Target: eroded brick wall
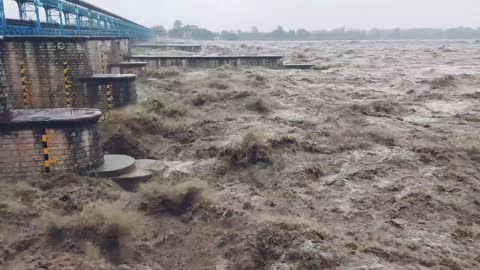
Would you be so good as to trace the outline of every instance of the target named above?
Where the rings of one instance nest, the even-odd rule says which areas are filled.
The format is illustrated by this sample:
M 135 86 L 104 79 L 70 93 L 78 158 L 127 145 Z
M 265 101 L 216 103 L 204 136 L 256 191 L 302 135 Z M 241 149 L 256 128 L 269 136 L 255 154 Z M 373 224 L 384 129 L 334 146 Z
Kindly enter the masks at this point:
M 51 127 L 46 129 L 48 140 L 48 146 L 50 158 L 56 160 L 56 163 L 50 166 L 52 174 L 67 172 L 83 173 L 91 168 L 99 165 L 103 163 L 103 147 L 96 121 L 89 123 L 73 123 L 68 127 Z M 0 128 L 0 165 L 2 177 L 32 177 L 44 175 L 44 161 L 42 137 L 42 128 L 30 128 L 26 127 Z

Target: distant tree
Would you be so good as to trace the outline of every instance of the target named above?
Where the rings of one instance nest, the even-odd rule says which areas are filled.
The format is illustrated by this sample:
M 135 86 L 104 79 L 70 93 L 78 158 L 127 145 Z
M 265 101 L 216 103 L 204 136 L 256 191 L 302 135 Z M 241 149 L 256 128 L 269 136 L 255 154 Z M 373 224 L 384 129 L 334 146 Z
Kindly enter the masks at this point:
M 220 38 L 224 40 L 235 41 L 235 40 L 239 40 L 239 34 L 236 33 L 232 31 L 225 31 L 225 30 L 221 32 Z
M 311 33 L 308 31 L 304 29 L 298 29 L 296 32 L 296 39 L 301 40 L 308 40 L 310 37 Z
M 178 20 L 175 20 L 173 24 L 173 28 L 168 31 L 168 36 L 172 38 L 175 38 L 180 39 L 184 38 L 185 32 L 182 21 Z
M 282 26 L 278 26 L 272 33 L 271 31 L 271 38 L 274 40 L 284 40 L 286 36 L 286 33 L 283 27 Z
M 179 29 L 183 27 L 183 24 L 181 20 L 175 20 L 173 25 L 173 29 Z
M 154 26 L 153 25 L 152 30 L 155 32 L 156 36 L 160 37 L 164 37 L 166 36 L 168 32 L 166 28 L 165 27 L 161 25 L 156 25 L 158 26 Z
M 185 25 L 179 20 L 175 20 L 172 29 L 168 30 L 169 37 L 183 39 L 210 40 L 218 37 L 225 40 L 393 40 L 404 39 L 408 40 L 429 39 L 480 39 L 480 28 L 475 28 L 463 27 L 447 29 L 424 28 L 404 29 L 399 28 L 389 29 L 373 29 L 369 30 L 349 29 L 342 27 L 331 30 L 322 30 L 308 31 L 304 29 L 292 30 L 286 31 L 282 26 L 278 26 L 273 32 L 260 32 L 256 26 L 251 27 L 250 31 L 231 31 L 225 30 L 219 33 L 213 32 L 207 29 L 201 28 L 195 25 Z M 153 30 L 161 35 L 167 31 L 163 26 L 156 26 L 152 28 Z
M 286 35 L 285 39 L 290 40 L 296 40 L 296 34 L 295 30 L 289 30 L 286 34 Z

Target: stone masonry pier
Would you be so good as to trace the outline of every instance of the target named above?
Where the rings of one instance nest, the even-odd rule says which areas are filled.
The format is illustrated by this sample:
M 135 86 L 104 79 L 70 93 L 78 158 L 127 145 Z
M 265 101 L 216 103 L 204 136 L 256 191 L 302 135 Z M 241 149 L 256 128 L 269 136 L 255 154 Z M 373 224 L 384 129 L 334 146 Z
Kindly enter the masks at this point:
M 55 173 L 72 172 L 80 173 L 103 164 L 103 147 L 97 124 L 102 112 L 92 109 L 79 109 L 75 110 L 63 109 L 31 109 L 27 110 L 15 110 L 7 114 L 0 114 L 0 165 L 2 177 L 32 177 Z
M 97 73 L 105 73 L 109 64 L 122 62 L 129 53 L 128 38 L 72 37 L 4 37 L 0 42 L 0 57 L 5 66 L 6 77 L 11 93 L 11 101 L 13 109 L 42 108 L 67 108 L 66 82 L 68 82 L 72 96 L 83 87 L 78 78 L 90 76 Z
M 238 66 L 261 66 L 271 68 L 282 68 L 283 56 L 275 55 L 244 56 L 165 56 L 135 55 L 130 57 L 131 62 L 147 62 L 148 64 L 147 68 L 152 71 L 162 67 L 175 66 L 198 68 L 214 68 L 225 65 Z
M 134 74 L 96 74 L 89 77 L 81 78 L 83 86 L 82 90 L 76 100 L 75 107 L 91 107 L 103 110 L 109 110 L 109 98 L 110 96 L 111 107 L 110 109 L 120 108 L 137 102 L 137 98 L 135 81 L 137 76 Z

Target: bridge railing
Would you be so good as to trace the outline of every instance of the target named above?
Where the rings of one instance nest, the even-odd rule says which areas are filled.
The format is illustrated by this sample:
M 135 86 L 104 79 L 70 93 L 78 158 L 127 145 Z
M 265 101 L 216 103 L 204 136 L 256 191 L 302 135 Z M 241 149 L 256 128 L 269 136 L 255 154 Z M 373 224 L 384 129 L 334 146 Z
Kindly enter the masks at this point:
M 17 2 L 20 20 L 8 19 L 8 14 L 5 14 L 4 5 L 4 0 L 0 0 L 0 34 L 5 35 L 28 36 L 44 36 L 48 35 L 59 36 L 96 36 L 119 37 L 132 37 L 145 39 L 153 37 L 153 31 L 148 28 L 83 1 L 75 0 L 10 0 Z M 47 18 L 42 22 L 42 17 Z

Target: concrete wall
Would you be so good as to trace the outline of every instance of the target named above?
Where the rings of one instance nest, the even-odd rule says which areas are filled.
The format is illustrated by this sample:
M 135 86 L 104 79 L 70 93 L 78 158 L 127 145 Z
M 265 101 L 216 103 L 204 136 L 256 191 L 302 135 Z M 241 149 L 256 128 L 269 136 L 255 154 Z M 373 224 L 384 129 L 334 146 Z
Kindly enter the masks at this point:
M 283 58 L 276 56 L 233 56 L 229 57 L 221 56 L 217 57 L 211 56 L 180 56 L 176 57 L 166 56 L 133 56 L 129 59 L 134 62 L 148 62 L 147 69 L 150 71 L 158 69 L 162 67 L 175 66 L 198 68 L 214 68 L 225 65 L 238 66 L 261 66 L 271 68 L 282 68 Z
M 56 173 L 71 172 L 82 173 L 103 163 L 103 147 L 100 135 L 97 126 L 97 121 L 85 123 L 74 123 L 74 125 L 63 126 L 54 126 L 46 129 L 49 140 L 49 154 L 51 159 L 55 159 L 56 163 L 51 165 L 51 171 L 54 175 Z M 19 127 L 13 126 L 9 128 L 4 127 L 0 128 L 0 165 L 2 177 L 23 177 L 40 176 L 44 174 L 44 159 L 42 137 L 42 128 L 29 126 Z
M 8 82 L 11 87 L 12 104 L 14 108 L 59 108 L 66 107 L 64 72 L 64 61 L 68 62 L 69 74 L 72 80 L 72 90 L 73 98 L 83 86 L 77 78 L 90 76 L 102 72 L 102 54 L 104 60 L 105 72 L 108 64 L 120 62 L 122 58 L 128 55 L 128 39 L 99 39 L 77 38 L 63 38 L 59 37 L 53 38 L 24 37 L 22 38 L 8 38 L 0 42 L 0 54 L 5 66 Z M 21 61 L 25 61 L 25 76 L 28 82 L 29 106 L 24 106 L 23 97 L 21 67 Z

